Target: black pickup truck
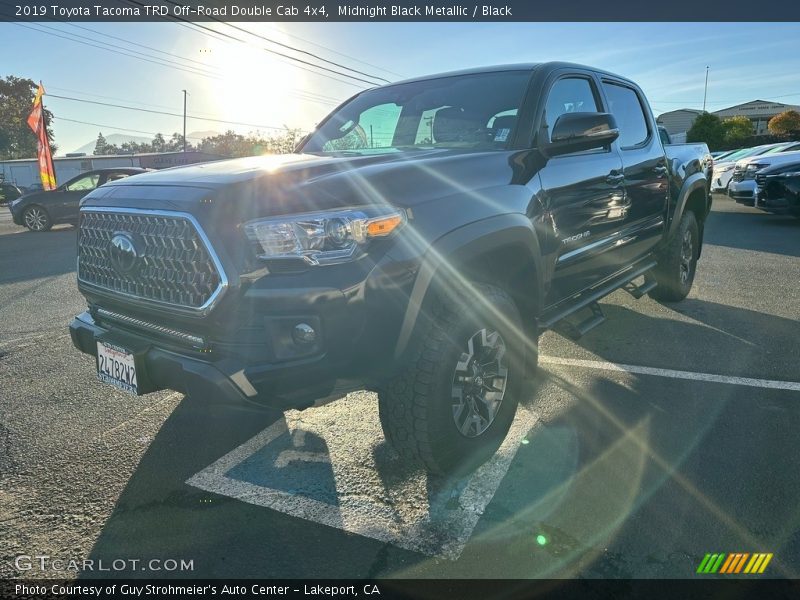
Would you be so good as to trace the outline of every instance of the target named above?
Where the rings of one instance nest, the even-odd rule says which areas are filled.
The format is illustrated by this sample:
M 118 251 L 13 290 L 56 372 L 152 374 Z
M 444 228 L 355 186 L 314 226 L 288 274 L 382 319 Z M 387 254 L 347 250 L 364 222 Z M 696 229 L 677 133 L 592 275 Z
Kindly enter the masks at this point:
M 604 319 L 597 301 L 618 288 L 667 301 L 683 300 L 692 286 L 710 205 L 710 155 L 694 146 L 663 146 L 648 103 L 638 86 L 625 78 L 578 64 L 551 63 L 494 67 L 421 78 L 364 91 L 338 106 L 291 155 L 257 157 L 168 169 L 106 184 L 82 201 L 78 247 L 78 284 L 90 307 L 69 326 L 75 347 L 97 358 L 98 378 L 137 395 L 168 388 L 226 403 L 302 408 L 363 388 L 378 391 L 380 420 L 389 443 L 402 455 L 439 474 L 471 469 L 493 455 L 511 425 L 526 377 L 536 376 L 538 333 L 553 327 L 579 337 Z

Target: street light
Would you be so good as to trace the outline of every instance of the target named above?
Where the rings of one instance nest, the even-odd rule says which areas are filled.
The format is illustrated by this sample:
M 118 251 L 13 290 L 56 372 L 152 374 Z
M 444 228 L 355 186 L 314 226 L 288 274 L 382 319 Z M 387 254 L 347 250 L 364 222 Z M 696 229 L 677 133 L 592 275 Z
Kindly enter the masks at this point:
M 707 88 L 708 84 L 709 66 L 706 66 L 705 84 L 704 95 L 703 108 L 703 112 L 707 111 L 706 110 Z
M 188 93 L 186 89 L 182 90 L 184 95 L 183 112 L 183 152 L 186 152 L 186 117 L 187 97 Z

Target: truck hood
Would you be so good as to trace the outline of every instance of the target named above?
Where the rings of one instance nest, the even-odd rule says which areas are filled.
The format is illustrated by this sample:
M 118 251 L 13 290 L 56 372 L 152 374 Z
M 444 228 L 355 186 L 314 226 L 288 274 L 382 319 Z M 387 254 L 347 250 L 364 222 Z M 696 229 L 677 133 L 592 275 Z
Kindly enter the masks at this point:
M 321 156 L 308 154 L 277 155 L 245 158 L 178 167 L 131 177 L 99 187 L 84 199 L 83 205 L 111 205 L 193 211 L 192 206 L 200 202 L 213 203 L 235 212 L 268 215 L 388 202 L 395 206 L 408 207 L 433 199 L 460 193 L 476 196 L 488 188 L 508 185 L 519 178 L 521 170 L 531 172 L 530 152 L 492 151 L 481 152 L 445 149 L 430 149 L 378 154 Z

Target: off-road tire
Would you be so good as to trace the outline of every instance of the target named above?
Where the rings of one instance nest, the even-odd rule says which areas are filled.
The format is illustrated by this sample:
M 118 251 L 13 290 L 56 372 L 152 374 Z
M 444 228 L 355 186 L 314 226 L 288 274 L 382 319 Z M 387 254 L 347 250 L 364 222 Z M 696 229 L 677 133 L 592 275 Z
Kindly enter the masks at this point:
M 469 302 L 470 294 L 440 296 L 433 301 L 428 313 L 430 320 L 417 341 L 409 367 L 379 393 L 379 411 L 381 423 L 387 441 L 404 459 L 421 465 L 431 473 L 456 477 L 469 473 L 493 456 L 505 438 L 514 418 L 521 393 L 524 376 L 525 343 L 522 322 L 514 300 L 503 290 L 490 284 L 473 284 L 478 298 Z M 472 395 L 465 392 L 467 384 L 455 383 L 467 356 L 483 356 L 491 372 L 502 372 L 501 363 L 505 362 L 505 377 L 504 392 L 493 418 L 483 432 L 471 437 L 459 430 L 456 404 L 460 402 L 467 415 L 472 414 L 467 405 L 486 410 L 486 405 L 471 404 Z M 489 389 L 501 385 L 502 380 L 489 376 Z M 528 340 L 528 348 L 535 353 L 536 340 Z M 484 380 L 476 376 L 469 385 L 480 385 L 473 382 Z M 456 388 L 466 401 L 457 400 Z M 481 347 L 481 352 L 468 353 L 475 347 Z M 484 424 L 472 423 L 477 431 Z M 494 350 L 490 343 L 482 344 L 489 339 L 493 340 Z M 483 362 L 475 358 L 473 365 Z M 492 356 L 503 356 L 495 361 Z M 501 341 L 504 352 L 500 354 Z
M 46 209 L 38 205 L 31 205 L 24 210 L 22 220 L 25 225 L 30 231 L 37 232 L 42 232 L 50 230 L 52 226 L 52 221 Z
M 652 271 L 658 285 L 648 293 L 653 298 L 660 301 L 677 302 L 685 299 L 691 289 L 696 272 L 699 247 L 699 230 L 695 214 L 691 211 L 686 211 L 682 216 L 676 232 L 662 252 L 659 258 L 657 267 Z

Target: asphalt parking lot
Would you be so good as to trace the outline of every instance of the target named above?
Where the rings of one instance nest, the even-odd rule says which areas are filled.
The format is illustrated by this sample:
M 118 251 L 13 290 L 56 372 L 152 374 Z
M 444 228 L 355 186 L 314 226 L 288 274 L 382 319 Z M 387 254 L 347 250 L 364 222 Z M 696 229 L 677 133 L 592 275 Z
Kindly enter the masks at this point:
M 765 552 L 775 554 L 764 576 L 800 577 L 800 352 L 800 220 L 767 215 L 717 195 L 694 288 L 684 303 L 667 305 L 617 292 L 602 302 L 608 321 L 575 343 L 549 331 L 541 337 L 541 379 L 529 392 L 501 454 L 466 481 L 438 481 L 401 464 L 382 441 L 374 395 L 359 391 L 338 402 L 298 413 L 233 411 L 208 399 L 200 401 L 167 391 L 135 399 L 97 382 L 93 361 L 73 349 L 65 326 L 85 305 L 75 286 L 75 230 L 69 226 L 36 235 L 13 225 L 4 209 L 0 209 L 0 540 L 0 576 L 42 577 L 74 574 L 15 565 L 17 555 L 45 555 L 66 560 L 191 560 L 192 571 L 141 572 L 138 566 L 110 572 L 84 571 L 83 576 L 244 577 L 635 577 L 692 578 L 706 552 Z

